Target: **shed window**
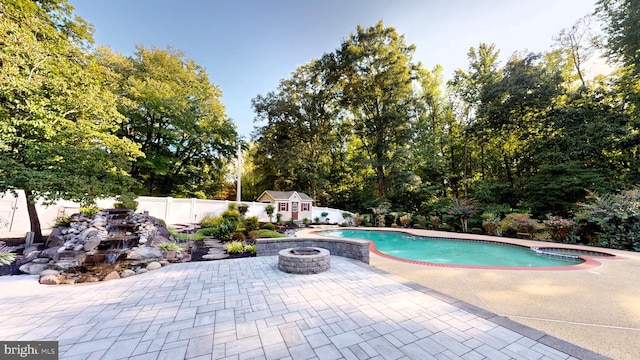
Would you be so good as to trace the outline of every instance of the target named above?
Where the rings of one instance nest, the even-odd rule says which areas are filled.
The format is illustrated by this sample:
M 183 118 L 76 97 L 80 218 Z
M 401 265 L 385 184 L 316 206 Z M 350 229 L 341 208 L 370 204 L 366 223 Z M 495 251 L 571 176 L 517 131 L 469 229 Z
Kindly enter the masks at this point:
M 302 203 L 302 211 L 309 211 L 309 203 Z
M 281 202 L 279 207 L 279 211 L 288 211 L 288 203 L 284 202 Z

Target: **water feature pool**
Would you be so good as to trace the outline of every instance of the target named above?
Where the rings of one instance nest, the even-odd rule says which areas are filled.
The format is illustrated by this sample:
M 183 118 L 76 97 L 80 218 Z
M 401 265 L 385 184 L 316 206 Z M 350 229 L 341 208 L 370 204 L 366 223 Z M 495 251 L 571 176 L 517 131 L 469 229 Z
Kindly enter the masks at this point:
M 585 262 L 580 257 L 573 255 L 536 251 L 528 247 L 497 242 L 489 241 L 461 240 L 457 239 L 416 236 L 411 234 L 395 231 L 356 230 L 345 229 L 318 232 L 322 235 L 347 238 L 357 238 L 371 241 L 375 246 L 375 250 L 387 256 L 427 263 L 476 267 L 556 267 L 576 265 Z

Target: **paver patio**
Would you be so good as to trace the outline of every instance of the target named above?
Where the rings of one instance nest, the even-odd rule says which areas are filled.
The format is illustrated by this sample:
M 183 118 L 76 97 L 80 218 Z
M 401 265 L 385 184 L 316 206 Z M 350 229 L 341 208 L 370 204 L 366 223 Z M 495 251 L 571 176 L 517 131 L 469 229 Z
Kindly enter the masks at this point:
M 0 340 L 59 340 L 60 359 L 410 359 L 600 359 L 604 357 L 468 304 L 443 295 L 353 260 L 332 256 L 330 271 L 313 275 L 293 275 L 277 271 L 277 256 L 175 264 L 146 274 L 102 283 L 51 286 L 39 285 L 35 276 L 0 277 Z

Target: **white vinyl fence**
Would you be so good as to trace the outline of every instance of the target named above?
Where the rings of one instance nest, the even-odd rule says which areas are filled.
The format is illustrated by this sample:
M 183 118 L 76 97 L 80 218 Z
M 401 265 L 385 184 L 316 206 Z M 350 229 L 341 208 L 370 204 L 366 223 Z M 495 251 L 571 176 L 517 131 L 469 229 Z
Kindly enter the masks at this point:
M 137 212 L 147 212 L 152 216 L 163 219 L 168 225 L 197 223 L 204 217 L 209 215 L 214 216 L 220 214 L 228 208 L 230 203 L 237 203 L 233 201 L 190 199 L 163 197 L 152 197 L 142 196 L 137 199 L 138 204 Z M 18 191 L 18 197 L 8 194 L 0 195 L 0 233 L 8 232 L 22 234 L 28 232 L 30 228 L 29 218 L 26 206 L 26 199 L 23 191 Z M 68 201 L 60 201 L 54 205 L 48 206 L 38 205 L 37 210 L 43 232 L 47 233 L 55 223 L 56 218 L 79 212 L 80 204 Z M 343 222 L 342 210 L 323 207 L 312 207 L 312 220 L 317 217 L 322 221 L 339 224 Z M 267 203 L 249 202 L 241 202 L 249 207 L 246 217 L 255 216 L 262 222 L 270 221 L 265 211 Z M 116 199 L 101 199 L 97 201 L 98 208 L 112 208 Z M 325 212 L 329 214 L 325 218 L 320 215 Z

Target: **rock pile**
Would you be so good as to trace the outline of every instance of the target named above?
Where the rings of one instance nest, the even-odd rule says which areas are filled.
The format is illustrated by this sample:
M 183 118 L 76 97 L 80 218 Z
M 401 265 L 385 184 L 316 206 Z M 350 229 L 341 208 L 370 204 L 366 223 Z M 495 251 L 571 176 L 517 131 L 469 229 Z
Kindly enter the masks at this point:
M 40 282 L 50 284 L 99 281 L 134 275 L 158 268 L 169 263 L 162 249 L 155 246 L 160 243 L 176 242 L 164 225 L 154 217 L 129 210 L 115 209 L 108 209 L 98 212 L 93 219 L 80 214 L 71 215 L 68 226 L 57 227 L 48 237 L 43 250 L 35 248 L 26 249 L 23 253 L 28 262 L 19 267 L 24 273 L 41 275 Z M 171 254 L 172 261 L 189 261 L 189 255 Z M 93 273 L 86 272 L 88 268 L 94 268 Z

